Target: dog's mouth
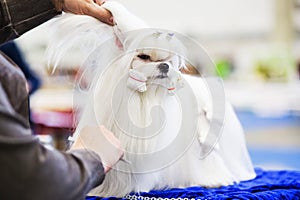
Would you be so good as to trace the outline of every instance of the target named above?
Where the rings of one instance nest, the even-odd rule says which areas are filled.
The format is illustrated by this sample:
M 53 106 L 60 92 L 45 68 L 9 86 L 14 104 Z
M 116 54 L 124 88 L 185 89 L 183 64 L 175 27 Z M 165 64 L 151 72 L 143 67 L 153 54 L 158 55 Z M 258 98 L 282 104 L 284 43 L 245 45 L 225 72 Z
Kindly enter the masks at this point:
M 158 75 L 154 78 L 161 79 L 168 78 L 168 75 L 166 73 L 162 73 Z

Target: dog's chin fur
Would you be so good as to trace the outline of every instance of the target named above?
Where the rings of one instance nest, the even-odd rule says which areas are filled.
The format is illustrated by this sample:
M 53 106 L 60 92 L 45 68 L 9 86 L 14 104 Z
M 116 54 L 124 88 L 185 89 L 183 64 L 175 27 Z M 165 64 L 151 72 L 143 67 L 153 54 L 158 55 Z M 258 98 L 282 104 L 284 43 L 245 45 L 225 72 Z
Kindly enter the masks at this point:
M 97 126 L 102 123 L 107 129 L 111 130 L 120 141 L 125 151 L 125 159 L 131 163 L 118 162 L 114 168 L 106 174 L 104 182 L 98 187 L 92 190 L 90 194 L 104 197 L 113 196 L 120 197 L 132 192 L 148 191 L 154 189 L 163 189 L 177 187 L 184 187 L 198 185 L 208 187 L 216 187 L 254 178 L 255 174 L 247 151 L 241 126 L 230 104 L 225 103 L 225 117 L 221 136 L 209 155 L 201 160 L 199 150 L 201 143 L 196 139 L 191 141 L 188 149 L 184 148 L 185 142 L 177 142 L 175 147 L 171 144 L 175 139 L 180 128 L 182 107 L 176 95 L 171 96 L 166 88 L 161 86 L 148 84 L 145 92 L 139 92 L 127 86 L 128 72 L 133 68 L 132 64 L 136 51 L 111 62 L 109 67 L 104 70 L 95 70 L 94 77 L 89 91 L 87 100 L 74 135 L 78 136 L 82 128 L 86 126 Z M 198 102 L 198 107 L 194 109 L 198 112 L 196 136 L 204 142 L 210 126 L 206 115 L 201 115 L 203 108 L 212 109 L 210 94 L 203 79 L 187 75 L 183 75 L 186 84 L 191 88 Z M 92 33 L 99 32 L 104 35 L 114 34 L 111 28 L 91 18 L 69 15 L 62 18 L 62 26 L 64 22 L 69 23 L 69 29 L 64 31 L 74 32 L 73 36 L 69 33 L 68 37 L 74 38 L 70 41 L 75 42 L 78 33 Z M 167 146 L 171 146 L 173 152 L 185 149 L 179 156 L 166 163 L 170 158 L 169 154 L 162 154 L 148 158 L 140 155 L 161 151 Z M 60 57 L 54 57 L 59 60 L 63 59 L 63 52 L 67 52 L 72 44 L 64 45 L 58 41 L 59 47 L 53 47 Z M 153 124 L 163 128 L 154 133 L 148 128 Z M 118 10 L 111 9 L 116 21 L 118 21 Z M 143 38 L 131 38 L 131 42 L 137 40 L 142 41 Z M 162 111 L 156 107 L 158 105 L 163 109 L 165 115 L 161 115 Z M 61 41 L 67 42 L 67 38 L 62 38 Z M 112 5 L 107 8 L 119 8 Z M 95 37 L 95 41 L 99 42 L 99 38 Z M 110 53 L 109 49 L 102 52 Z M 60 19 L 56 19 L 58 25 Z M 140 42 L 141 48 L 144 43 Z M 122 14 L 122 19 L 126 17 Z

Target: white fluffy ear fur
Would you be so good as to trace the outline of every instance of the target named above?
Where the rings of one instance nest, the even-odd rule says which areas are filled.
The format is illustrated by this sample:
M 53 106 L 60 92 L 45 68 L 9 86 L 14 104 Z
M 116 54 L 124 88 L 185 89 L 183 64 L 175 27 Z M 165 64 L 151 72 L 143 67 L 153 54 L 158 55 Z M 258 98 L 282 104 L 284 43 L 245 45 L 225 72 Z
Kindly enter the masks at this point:
M 150 27 L 142 20 L 134 15 L 130 12 L 124 7 L 116 2 L 112 1 L 106 1 L 103 5 L 103 7 L 107 9 L 112 13 L 114 18 L 114 22 L 118 25 L 118 27 L 123 33 L 139 29 L 148 28 Z
M 117 2 L 111 1 L 107 1 L 102 5 L 112 13 L 116 26 L 110 26 L 92 17 L 84 15 L 76 15 L 68 13 L 65 13 L 53 20 L 51 27 L 54 31 L 51 35 L 46 54 L 50 65 L 54 66 L 54 70 L 58 66 L 63 62 L 65 57 L 71 52 L 75 50 L 80 51 L 82 58 L 79 64 L 81 66 L 90 54 L 98 47 L 109 40 L 115 41 L 114 45 L 118 43 L 122 44 L 124 39 L 121 35 L 127 32 L 148 27 L 146 23 L 131 13 L 127 9 Z M 111 49 L 107 49 L 107 51 L 111 51 Z
M 92 17 L 83 15 L 77 15 L 66 13 L 61 16 L 55 19 L 54 20 L 51 26 L 54 30 L 50 38 L 49 44 L 46 53 L 48 58 L 49 64 L 55 67 L 61 66 L 64 61 L 64 59 L 75 51 L 79 51 L 79 54 L 82 58 L 79 64 L 81 66 L 87 58 L 96 48 L 100 46 L 106 41 L 112 38 L 113 34 L 113 29 L 107 25 Z

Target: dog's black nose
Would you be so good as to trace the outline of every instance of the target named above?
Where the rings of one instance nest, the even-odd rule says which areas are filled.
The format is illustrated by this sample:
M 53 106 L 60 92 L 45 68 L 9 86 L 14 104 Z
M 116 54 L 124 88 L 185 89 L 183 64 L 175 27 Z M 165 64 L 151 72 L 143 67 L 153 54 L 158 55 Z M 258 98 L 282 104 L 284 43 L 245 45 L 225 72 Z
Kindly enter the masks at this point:
M 158 65 L 158 69 L 161 71 L 159 72 L 166 73 L 169 71 L 169 65 L 166 63 L 161 63 Z

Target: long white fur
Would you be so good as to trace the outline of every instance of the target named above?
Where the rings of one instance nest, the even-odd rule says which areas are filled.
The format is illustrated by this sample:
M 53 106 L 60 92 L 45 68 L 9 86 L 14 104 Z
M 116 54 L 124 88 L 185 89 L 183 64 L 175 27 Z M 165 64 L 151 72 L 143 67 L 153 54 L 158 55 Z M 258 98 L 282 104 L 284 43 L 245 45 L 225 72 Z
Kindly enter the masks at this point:
M 207 187 L 216 187 L 254 178 L 255 174 L 246 147 L 242 128 L 230 104 L 226 101 L 224 125 L 218 143 L 209 155 L 203 159 L 199 159 L 199 146 L 205 142 L 209 126 L 207 113 L 212 111 L 211 99 L 204 80 L 198 77 L 183 75 L 189 85 L 193 90 L 194 94 L 198 101 L 199 124 L 197 132 L 199 140 L 194 140 L 188 150 L 172 164 L 155 171 L 151 171 L 147 173 L 133 173 L 148 168 L 149 164 L 139 156 L 133 154 L 125 155 L 125 159 L 131 162 L 131 164 L 120 162 L 107 174 L 103 183 L 92 191 L 91 194 L 101 196 L 114 196 L 121 197 L 133 191 L 137 192 L 176 187 L 185 187 L 195 185 L 199 185 Z M 125 72 L 130 72 L 134 52 L 111 62 L 111 67 L 105 69 L 99 65 L 95 72 L 85 107 L 74 135 L 78 136 L 80 129 L 88 125 L 97 125 L 102 124 L 114 133 L 116 137 L 120 139 L 121 143 L 127 152 L 150 153 L 171 143 L 180 125 L 180 106 L 176 96 L 170 96 L 165 88 L 157 86 L 150 86 L 145 93 L 133 92 L 126 84 L 127 79 L 123 77 Z M 88 38 L 89 44 L 84 50 L 87 58 L 94 50 L 109 38 L 116 36 L 114 29 L 90 17 L 67 14 L 56 20 L 56 26 L 61 27 L 59 38 L 53 42 L 48 53 L 52 59 L 58 62 L 62 60 L 65 54 L 74 46 L 81 47 L 80 40 L 88 41 L 81 38 Z M 155 104 L 163 107 L 166 114 L 165 125 L 162 134 L 147 140 L 141 140 L 124 134 L 124 130 L 128 132 L 135 131 L 136 126 L 145 127 L 150 124 L 153 116 L 159 119 L 162 118 L 159 111 L 150 114 L 150 110 Z M 145 24 L 116 2 L 110 1 L 103 5 L 112 12 L 121 32 L 147 27 Z M 102 49 L 99 58 L 104 63 L 108 63 L 106 55 L 122 50 L 115 45 L 112 49 Z M 163 162 L 168 156 L 152 160 L 152 164 Z M 146 37 L 137 35 L 133 40 L 141 41 Z M 147 137 L 148 131 L 140 131 L 140 137 Z M 115 91 L 117 86 L 121 90 L 117 94 Z M 113 102 L 115 110 L 111 110 L 111 102 Z

